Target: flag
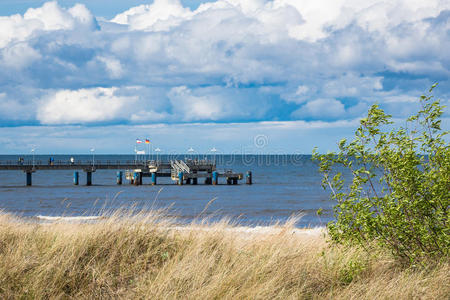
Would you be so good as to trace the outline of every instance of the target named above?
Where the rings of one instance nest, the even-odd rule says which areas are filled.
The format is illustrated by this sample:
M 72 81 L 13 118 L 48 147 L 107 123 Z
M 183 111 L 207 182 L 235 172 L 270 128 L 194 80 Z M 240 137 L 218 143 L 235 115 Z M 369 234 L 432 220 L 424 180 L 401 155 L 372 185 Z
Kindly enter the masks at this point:
M 143 142 L 139 139 L 136 139 L 136 143 L 139 144 Z
M 145 142 L 146 144 L 150 144 L 150 143 L 149 139 L 146 139 Z

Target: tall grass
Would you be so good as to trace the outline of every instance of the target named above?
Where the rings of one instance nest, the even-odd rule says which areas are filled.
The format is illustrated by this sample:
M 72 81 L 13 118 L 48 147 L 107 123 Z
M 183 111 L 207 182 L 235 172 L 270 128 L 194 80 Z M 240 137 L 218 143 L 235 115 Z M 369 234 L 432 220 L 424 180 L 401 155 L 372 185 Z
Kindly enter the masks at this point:
M 200 299 L 221 298 L 281 299 L 304 298 L 386 298 L 412 298 L 447 299 L 450 294 L 449 279 L 450 269 L 448 261 L 434 265 L 427 270 L 404 268 L 391 259 L 389 255 L 375 249 L 370 256 L 360 249 L 329 246 L 320 231 L 295 229 L 292 222 L 264 228 L 246 228 L 234 226 L 226 222 L 178 227 L 158 214 L 127 216 L 115 214 L 94 223 L 38 223 L 26 222 L 3 212 L 0 216 L 0 298 L 149 298 L 153 299 L 164 298 Z

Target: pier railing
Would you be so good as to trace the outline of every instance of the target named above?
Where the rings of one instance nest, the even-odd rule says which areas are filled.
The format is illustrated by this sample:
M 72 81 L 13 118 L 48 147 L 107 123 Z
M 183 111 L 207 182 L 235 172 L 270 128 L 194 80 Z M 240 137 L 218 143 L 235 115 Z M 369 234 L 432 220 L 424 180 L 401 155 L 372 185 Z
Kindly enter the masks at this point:
M 0 161 L 0 166 L 60 166 L 65 166 L 78 165 L 83 166 L 87 165 L 102 166 L 110 165 L 127 166 L 133 165 L 140 166 L 146 166 L 149 162 L 142 161 L 126 160 L 128 161 L 118 160 L 105 160 L 101 161 L 83 160 L 76 160 L 72 162 L 64 160 L 56 160 L 51 162 L 39 160 L 34 161 L 30 160 L 20 161 L 14 161 L 8 160 L 10 161 Z

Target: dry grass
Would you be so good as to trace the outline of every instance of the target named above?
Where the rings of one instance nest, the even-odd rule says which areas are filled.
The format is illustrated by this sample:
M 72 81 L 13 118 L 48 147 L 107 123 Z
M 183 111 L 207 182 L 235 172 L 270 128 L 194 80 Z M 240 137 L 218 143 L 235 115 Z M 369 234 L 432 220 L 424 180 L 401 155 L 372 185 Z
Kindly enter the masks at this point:
M 425 298 L 430 299 L 448 299 L 450 294 L 449 279 L 450 268 L 448 262 L 424 270 L 402 268 L 386 254 L 376 251 L 369 255 L 359 249 L 330 247 L 318 230 L 312 231 L 295 229 L 291 223 L 273 227 L 252 229 L 232 226 L 225 222 L 213 225 L 193 225 L 185 227 L 177 227 L 154 214 L 139 218 L 114 216 L 91 224 L 59 222 L 48 224 L 27 223 L 7 214 L 0 214 L 0 298 L 95 298 L 208 299 L 212 298 L 255 299 L 351 298 L 356 299 L 372 298 L 393 299 Z

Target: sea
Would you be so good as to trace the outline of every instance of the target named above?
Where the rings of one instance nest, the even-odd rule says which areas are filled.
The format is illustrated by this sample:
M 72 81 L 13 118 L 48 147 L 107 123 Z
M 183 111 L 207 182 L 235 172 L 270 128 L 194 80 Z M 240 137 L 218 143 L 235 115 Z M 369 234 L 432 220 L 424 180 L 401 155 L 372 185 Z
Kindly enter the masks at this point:
M 97 170 L 93 175 L 92 186 L 86 186 L 86 174 L 80 170 L 79 186 L 73 184 L 74 170 L 39 170 L 32 175 L 32 186 L 26 186 L 26 174 L 22 171 L 0 171 L 0 210 L 26 218 L 77 217 L 89 218 L 118 210 L 134 212 L 140 212 L 148 210 L 164 210 L 169 217 L 176 217 L 176 221 L 183 224 L 204 219 L 210 222 L 226 219 L 235 224 L 250 226 L 261 226 L 282 223 L 293 217 L 298 219 L 296 227 L 307 228 L 323 226 L 333 219 L 333 201 L 330 196 L 330 190 L 324 190 L 321 183 L 322 176 L 318 171 L 318 164 L 312 161 L 311 155 L 182 155 L 160 155 L 141 158 L 134 155 L 0 155 L 0 164 L 12 164 L 23 158 L 25 164 L 47 164 L 50 158 L 57 162 L 69 162 L 71 157 L 78 161 L 99 163 L 108 161 L 121 162 L 150 159 L 164 161 L 175 159 L 207 159 L 215 161 L 219 171 L 230 170 L 244 173 L 252 171 L 253 185 L 246 185 L 244 180 L 239 181 L 239 185 L 227 185 L 224 178 L 219 178 L 219 186 L 205 185 L 199 178 L 199 184 L 178 186 L 171 178 L 158 178 L 158 185 L 151 186 L 151 178 L 144 177 L 142 186 L 131 185 L 124 179 L 122 186 L 116 184 L 116 170 Z M 321 208 L 322 214 L 316 213 Z

